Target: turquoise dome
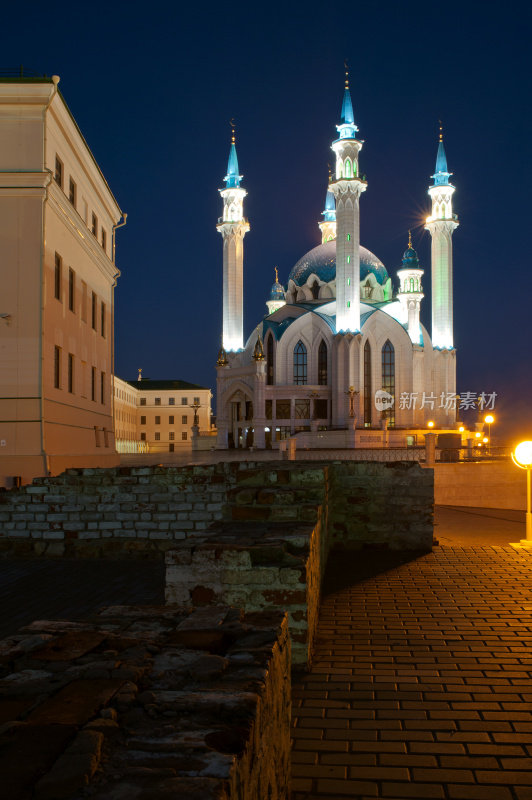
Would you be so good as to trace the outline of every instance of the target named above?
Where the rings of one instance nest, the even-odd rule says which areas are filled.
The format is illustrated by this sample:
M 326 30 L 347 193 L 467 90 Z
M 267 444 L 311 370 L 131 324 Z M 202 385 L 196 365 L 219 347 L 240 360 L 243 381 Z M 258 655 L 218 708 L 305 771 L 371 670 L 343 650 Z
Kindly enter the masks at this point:
M 282 286 L 277 280 L 272 286 L 269 299 L 274 301 L 281 300 L 285 300 L 285 292 Z
M 299 286 L 303 285 L 311 274 L 316 274 L 321 281 L 328 283 L 336 278 L 336 240 L 332 240 L 314 248 L 307 253 L 295 264 L 289 275 L 289 279 Z M 374 274 L 377 281 L 380 285 L 384 285 L 389 277 L 386 268 L 378 258 L 366 248 L 359 246 L 360 258 L 360 279 L 364 280 L 370 272 Z

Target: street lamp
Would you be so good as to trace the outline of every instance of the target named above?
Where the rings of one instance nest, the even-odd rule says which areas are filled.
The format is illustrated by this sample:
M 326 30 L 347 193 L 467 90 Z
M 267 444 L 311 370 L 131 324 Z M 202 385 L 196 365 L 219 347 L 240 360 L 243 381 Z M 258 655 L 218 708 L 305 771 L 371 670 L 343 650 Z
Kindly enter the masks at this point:
M 431 420 L 427 422 L 427 427 L 432 429 L 434 426 L 435 422 Z
M 527 473 L 527 499 L 526 522 L 526 542 L 532 542 L 532 521 L 531 498 L 531 482 L 532 460 L 532 441 L 523 441 L 516 446 L 515 451 L 510 454 L 515 465 L 522 469 L 525 469 Z
M 484 421 L 488 426 L 488 447 L 491 453 L 491 425 L 495 420 L 494 416 L 490 414 L 489 414 L 485 416 Z

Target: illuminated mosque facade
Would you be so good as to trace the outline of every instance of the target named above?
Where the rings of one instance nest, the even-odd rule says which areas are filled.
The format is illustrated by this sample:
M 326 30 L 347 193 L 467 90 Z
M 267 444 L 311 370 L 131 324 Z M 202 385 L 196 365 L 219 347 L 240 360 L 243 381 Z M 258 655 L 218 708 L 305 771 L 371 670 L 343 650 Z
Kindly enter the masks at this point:
M 459 222 L 453 211 L 453 192 L 441 132 L 432 184 L 428 190 L 433 207 L 424 227 L 431 233 L 432 328 L 430 336 L 420 320 L 424 273 L 410 239 L 394 286 L 385 265 L 360 243 L 360 202 L 368 183 L 358 164 L 363 142 L 358 138 L 347 74 L 337 138 L 331 144 L 337 161 L 328 185 L 323 221 L 319 223 L 321 243 L 303 256 L 292 268 L 285 286 L 276 278 L 267 301 L 267 313 L 244 342 L 243 323 L 243 293 L 244 237 L 250 227 L 243 213 L 246 190 L 242 187 L 233 133 L 224 188 L 220 190 L 224 210 L 217 227 L 223 238 L 223 335 L 217 363 L 217 447 L 277 447 L 279 442 L 294 435 L 302 446 L 331 447 L 417 444 L 418 433 L 426 431 L 429 420 L 440 430 L 456 429 L 456 353 L 453 342 L 452 235 Z

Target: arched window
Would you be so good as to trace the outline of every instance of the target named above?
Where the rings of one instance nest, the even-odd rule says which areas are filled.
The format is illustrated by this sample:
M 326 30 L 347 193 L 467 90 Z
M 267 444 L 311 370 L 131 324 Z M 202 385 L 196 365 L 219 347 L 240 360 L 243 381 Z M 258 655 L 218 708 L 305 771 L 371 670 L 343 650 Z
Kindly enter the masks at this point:
M 351 160 L 347 157 L 344 164 L 344 177 L 347 178 L 351 178 L 352 176 L 352 169 Z
M 273 339 L 273 335 L 270 333 L 267 338 L 266 347 L 266 369 L 267 385 L 274 385 L 274 354 Z
M 294 375 L 294 384 L 299 385 L 303 385 L 307 384 L 307 351 L 305 345 L 300 340 L 296 345 L 294 349 L 293 359 Z
M 365 427 L 371 427 L 372 419 L 372 401 L 371 350 L 369 340 L 366 340 L 364 347 L 364 423 Z
M 313 299 L 317 300 L 319 297 L 319 292 L 320 288 L 319 284 L 317 280 L 315 280 L 312 285 L 311 288 L 312 295 Z
M 410 290 L 412 293 L 415 289 L 415 284 L 414 279 L 412 276 L 410 279 Z
M 322 338 L 318 351 L 318 385 L 326 386 L 328 381 L 328 370 L 327 357 L 328 359 L 327 347 L 324 340 Z
M 394 401 L 390 408 L 383 410 L 384 417 L 388 419 L 388 423 L 391 427 L 395 425 L 395 350 L 389 339 L 387 340 L 382 349 L 382 389 L 386 392 L 391 395 Z

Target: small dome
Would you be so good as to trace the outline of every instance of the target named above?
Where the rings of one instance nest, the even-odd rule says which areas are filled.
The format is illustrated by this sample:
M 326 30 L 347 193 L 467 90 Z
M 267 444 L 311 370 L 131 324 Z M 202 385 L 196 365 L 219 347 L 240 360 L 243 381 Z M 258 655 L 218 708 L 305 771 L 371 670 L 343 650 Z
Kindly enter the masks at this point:
M 402 262 L 403 268 L 412 268 L 419 269 L 419 261 L 417 253 L 412 247 L 408 247 L 403 256 Z
M 283 286 L 276 280 L 272 286 L 269 299 L 275 301 L 281 300 L 285 301 L 285 292 Z
M 311 274 L 316 274 L 321 281 L 328 283 L 336 278 L 336 240 L 332 240 L 314 248 L 307 253 L 295 264 L 288 277 L 299 286 L 303 285 Z M 389 278 L 386 268 L 378 258 L 366 248 L 359 246 L 360 260 L 360 280 L 364 280 L 369 273 L 373 273 L 378 283 L 383 286 Z

